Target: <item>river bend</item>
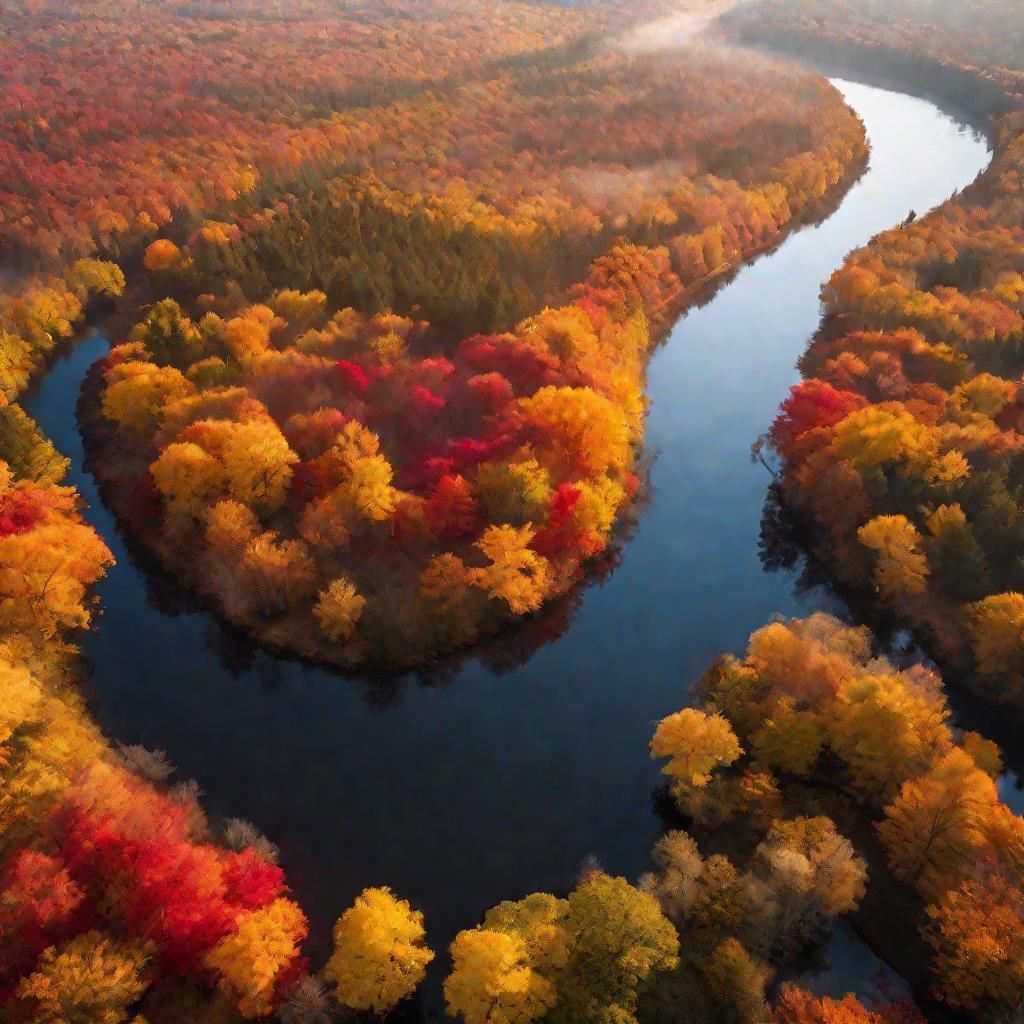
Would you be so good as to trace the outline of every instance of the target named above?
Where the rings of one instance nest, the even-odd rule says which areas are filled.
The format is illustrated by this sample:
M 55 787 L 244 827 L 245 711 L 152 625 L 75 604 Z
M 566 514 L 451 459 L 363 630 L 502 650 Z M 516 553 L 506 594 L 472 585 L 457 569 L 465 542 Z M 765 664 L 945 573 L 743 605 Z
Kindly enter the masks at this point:
M 870 168 L 827 221 L 791 234 L 778 249 L 742 269 L 711 301 L 683 316 L 650 364 L 647 442 L 653 453 L 652 494 L 615 573 L 583 593 L 569 629 L 518 667 L 499 672 L 470 659 L 441 682 L 416 679 L 372 686 L 244 648 L 208 615 L 171 599 L 133 563 L 84 465 L 74 406 L 83 376 L 109 345 L 99 334 L 87 337 L 58 361 L 24 404 L 72 464 L 70 479 L 88 503 L 87 517 L 112 548 L 118 563 L 99 589 L 105 614 L 83 645 L 92 662 L 97 716 L 110 736 L 166 750 L 182 776 L 199 779 L 210 816 L 248 817 L 277 842 L 295 894 L 311 916 L 313 953 L 324 953 L 333 919 L 364 886 L 387 884 L 425 911 L 429 942 L 439 950 L 494 903 L 540 889 L 567 890 L 582 858 L 593 853 L 607 870 L 636 878 L 661 827 L 650 800 L 659 776 L 646 751 L 655 721 L 684 704 L 688 685 L 720 651 L 740 651 L 748 634 L 776 612 L 802 616 L 829 602 L 822 592 L 795 594 L 791 575 L 765 573 L 758 558 L 758 534 L 768 475 L 748 458 L 751 441 L 767 427 L 797 374 L 793 366 L 819 322 L 818 287 L 849 251 L 915 210 L 922 213 L 974 179 L 990 160 L 986 141 L 926 101 L 876 87 L 834 80 L 866 124 L 872 148 Z M 863 985 L 874 966 L 869 953 L 840 933 L 829 988 Z

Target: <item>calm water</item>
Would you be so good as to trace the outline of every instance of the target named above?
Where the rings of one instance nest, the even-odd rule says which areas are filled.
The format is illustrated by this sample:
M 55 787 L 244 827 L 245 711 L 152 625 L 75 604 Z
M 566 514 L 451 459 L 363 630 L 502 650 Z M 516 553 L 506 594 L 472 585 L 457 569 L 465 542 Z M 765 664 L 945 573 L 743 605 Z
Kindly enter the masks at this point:
M 99 588 L 105 613 L 98 631 L 86 640 L 101 723 L 120 740 L 164 748 L 183 776 L 200 780 L 211 819 L 233 815 L 252 819 L 278 843 L 296 895 L 312 917 L 314 952 L 323 950 L 332 920 L 365 885 L 388 884 L 425 911 L 430 942 L 439 950 L 497 901 L 540 889 L 567 890 L 582 858 L 593 853 L 608 870 L 634 878 L 643 871 L 660 825 L 650 800 L 659 776 L 646 751 L 655 721 L 685 704 L 688 685 L 720 650 L 741 650 L 747 636 L 774 612 L 803 615 L 824 604 L 824 594 L 795 595 L 791 576 L 763 572 L 756 547 L 768 475 L 749 461 L 749 444 L 766 427 L 796 375 L 794 364 L 818 322 L 818 287 L 849 250 L 916 209 L 920 214 L 972 180 L 989 161 L 985 142 L 925 101 L 869 86 L 835 82 L 867 124 L 872 146 L 871 169 L 824 224 L 795 233 L 776 251 L 746 268 L 707 305 L 683 318 L 650 366 L 648 443 L 657 454 L 652 473 L 653 495 L 617 570 L 601 585 L 586 591 L 569 630 L 519 667 L 499 674 L 474 660 L 440 684 L 411 678 L 385 689 L 236 648 L 206 613 L 167 611 L 128 556 L 84 466 L 73 406 L 83 375 L 108 346 L 102 337 L 87 338 L 52 369 L 26 407 L 73 462 L 70 478 L 90 505 L 88 516 L 110 545 L 119 563 Z M 868 981 L 872 958 L 841 932 L 831 951 L 845 965 L 825 984 L 840 992 Z

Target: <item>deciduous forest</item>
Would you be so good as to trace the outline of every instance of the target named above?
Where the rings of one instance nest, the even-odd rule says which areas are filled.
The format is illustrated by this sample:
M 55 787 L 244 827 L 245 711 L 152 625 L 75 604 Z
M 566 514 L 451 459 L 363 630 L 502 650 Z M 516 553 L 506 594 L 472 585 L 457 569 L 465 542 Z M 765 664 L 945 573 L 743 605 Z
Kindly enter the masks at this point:
M 1019 1021 L 1024 1005 L 1024 821 L 1007 795 L 1024 717 L 1024 20 L 1012 0 L 750 0 L 584 0 L 569 4 L 512 0 L 8 0 L 0 17 L 0 1019 L 16 1024 L 205 1024 L 450 1019 L 472 1024 L 905 1024 Z M 800 615 L 741 625 L 747 645 L 717 654 L 698 679 L 671 667 L 675 696 L 651 711 L 649 751 L 634 745 L 637 800 L 650 802 L 658 833 L 641 875 L 571 850 L 579 871 L 559 891 L 509 891 L 438 941 L 416 893 L 368 876 L 347 906 L 312 906 L 295 892 L 339 872 L 350 850 L 290 859 L 289 839 L 206 803 L 203 778 L 183 780 L 168 749 L 133 742 L 105 727 L 103 665 L 90 658 L 89 638 L 109 628 L 101 593 L 118 549 L 73 484 L 90 473 L 140 573 L 230 631 L 238 646 L 329 671 L 337 688 L 419 672 L 443 680 L 482 646 L 535 635 L 572 637 L 571 614 L 546 630 L 544 619 L 630 557 L 629 532 L 659 500 L 659 462 L 645 441 L 649 379 L 665 346 L 687 346 L 687 314 L 743 283 L 745 270 L 829 218 L 870 170 L 873 139 L 837 82 L 846 73 L 933 101 L 982 131 L 993 150 L 987 171 L 934 210 L 914 212 L 814 276 L 822 285 L 818 332 L 791 339 L 800 377 L 751 441 L 766 502 L 760 547 L 767 566 L 778 533 L 828 582 L 829 597 Z M 26 412 L 35 389 L 91 329 L 111 342 L 63 405 L 76 408 L 85 469 Z M 840 927 L 899 983 L 849 985 L 814 975 Z M 441 756 L 417 770 L 444 779 L 458 805 L 460 781 Z M 722 586 L 700 599 L 728 620 L 733 596 Z M 638 679 L 587 678 L 588 688 L 641 687 Z M 335 923 L 326 946 L 310 930 L 325 911 Z M 438 890 L 459 888 L 460 877 L 435 863 Z M 757 352 L 759 310 L 751 308 L 749 347 Z M 149 679 L 127 680 L 144 703 Z

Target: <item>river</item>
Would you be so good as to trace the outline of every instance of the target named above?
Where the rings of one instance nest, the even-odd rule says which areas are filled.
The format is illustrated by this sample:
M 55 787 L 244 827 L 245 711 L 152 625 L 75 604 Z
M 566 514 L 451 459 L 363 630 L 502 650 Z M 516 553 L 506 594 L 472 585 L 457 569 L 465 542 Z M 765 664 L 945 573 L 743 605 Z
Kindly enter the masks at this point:
M 592 853 L 607 870 L 636 879 L 661 828 L 651 798 L 660 776 L 647 748 L 656 721 L 686 703 L 688 685 L 719 651 L 741 651 L 748 634 L 776 612 L 802 616 L 831 602 L 823 592 L 797 594 L 790 574 L 764 572 L 756 546 L 768 475 L 749 459 L 750 443 L 767 427 L 797 374 L 793 366 L 819 322 L 819 285 L 852 249 L 916 209 L 921 214 L 973 179 L 990 160 L 986 140 L 924 100 L 866 85 L 834 80 L 869 129 L 871 166 L 827 221 L 791 234 L 778 249 L 747 266 L 707 304 L 684 315 L 650 364 L 648 444 L 653 453 L 652 495 L 614 573 L 582 594 L 569 629 L 518 666 L 508 657 L 503 672 L 472 658 L 442 679 L 410 677 L 392 684 L 368 684 L 247 649 L 203 612 L 188 608 L 133 564 L 84 464 L 74 406 L 82 378 L 109 343 L 100 335 L 87 336 L 56 363 L 24 405 L 72 462 L 70 478 L 88 504 L 87 517 L 111 546 L 118 563 L 99 589 L 104 613 L 97 630 L 83 641 L 92 663 L 97 718 L 112 737 L 166 750 L 180 777 L 198 779 L 211 820 L 233 815 L 250 819 L 278 843 L 294 891 L 311 918 L 314 960 L 326 950 L 331 922 L 364 886 L 387 884 L 425 912 L 430 944 L 439 950 L 494 903 L 541 889 L 565 892 L 582 858 Z M 818 988 L 839 992 L 868 985 L 873 958 L 842 931 L 831 948 L 836 968 L 818 979 Z

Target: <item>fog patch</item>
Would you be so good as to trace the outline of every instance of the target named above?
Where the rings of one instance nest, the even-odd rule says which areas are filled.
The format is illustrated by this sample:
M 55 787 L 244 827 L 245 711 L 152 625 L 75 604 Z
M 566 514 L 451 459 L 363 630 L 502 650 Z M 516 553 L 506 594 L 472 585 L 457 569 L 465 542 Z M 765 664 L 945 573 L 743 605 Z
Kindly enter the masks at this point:
M 612 41 L 612 48 L 632 55 L 683 48 L 691 44 L 706 31 L 715 20 L 741 4 L 744 0 L 718 0 L 697 10 L 675 13 L 643 24 Z

